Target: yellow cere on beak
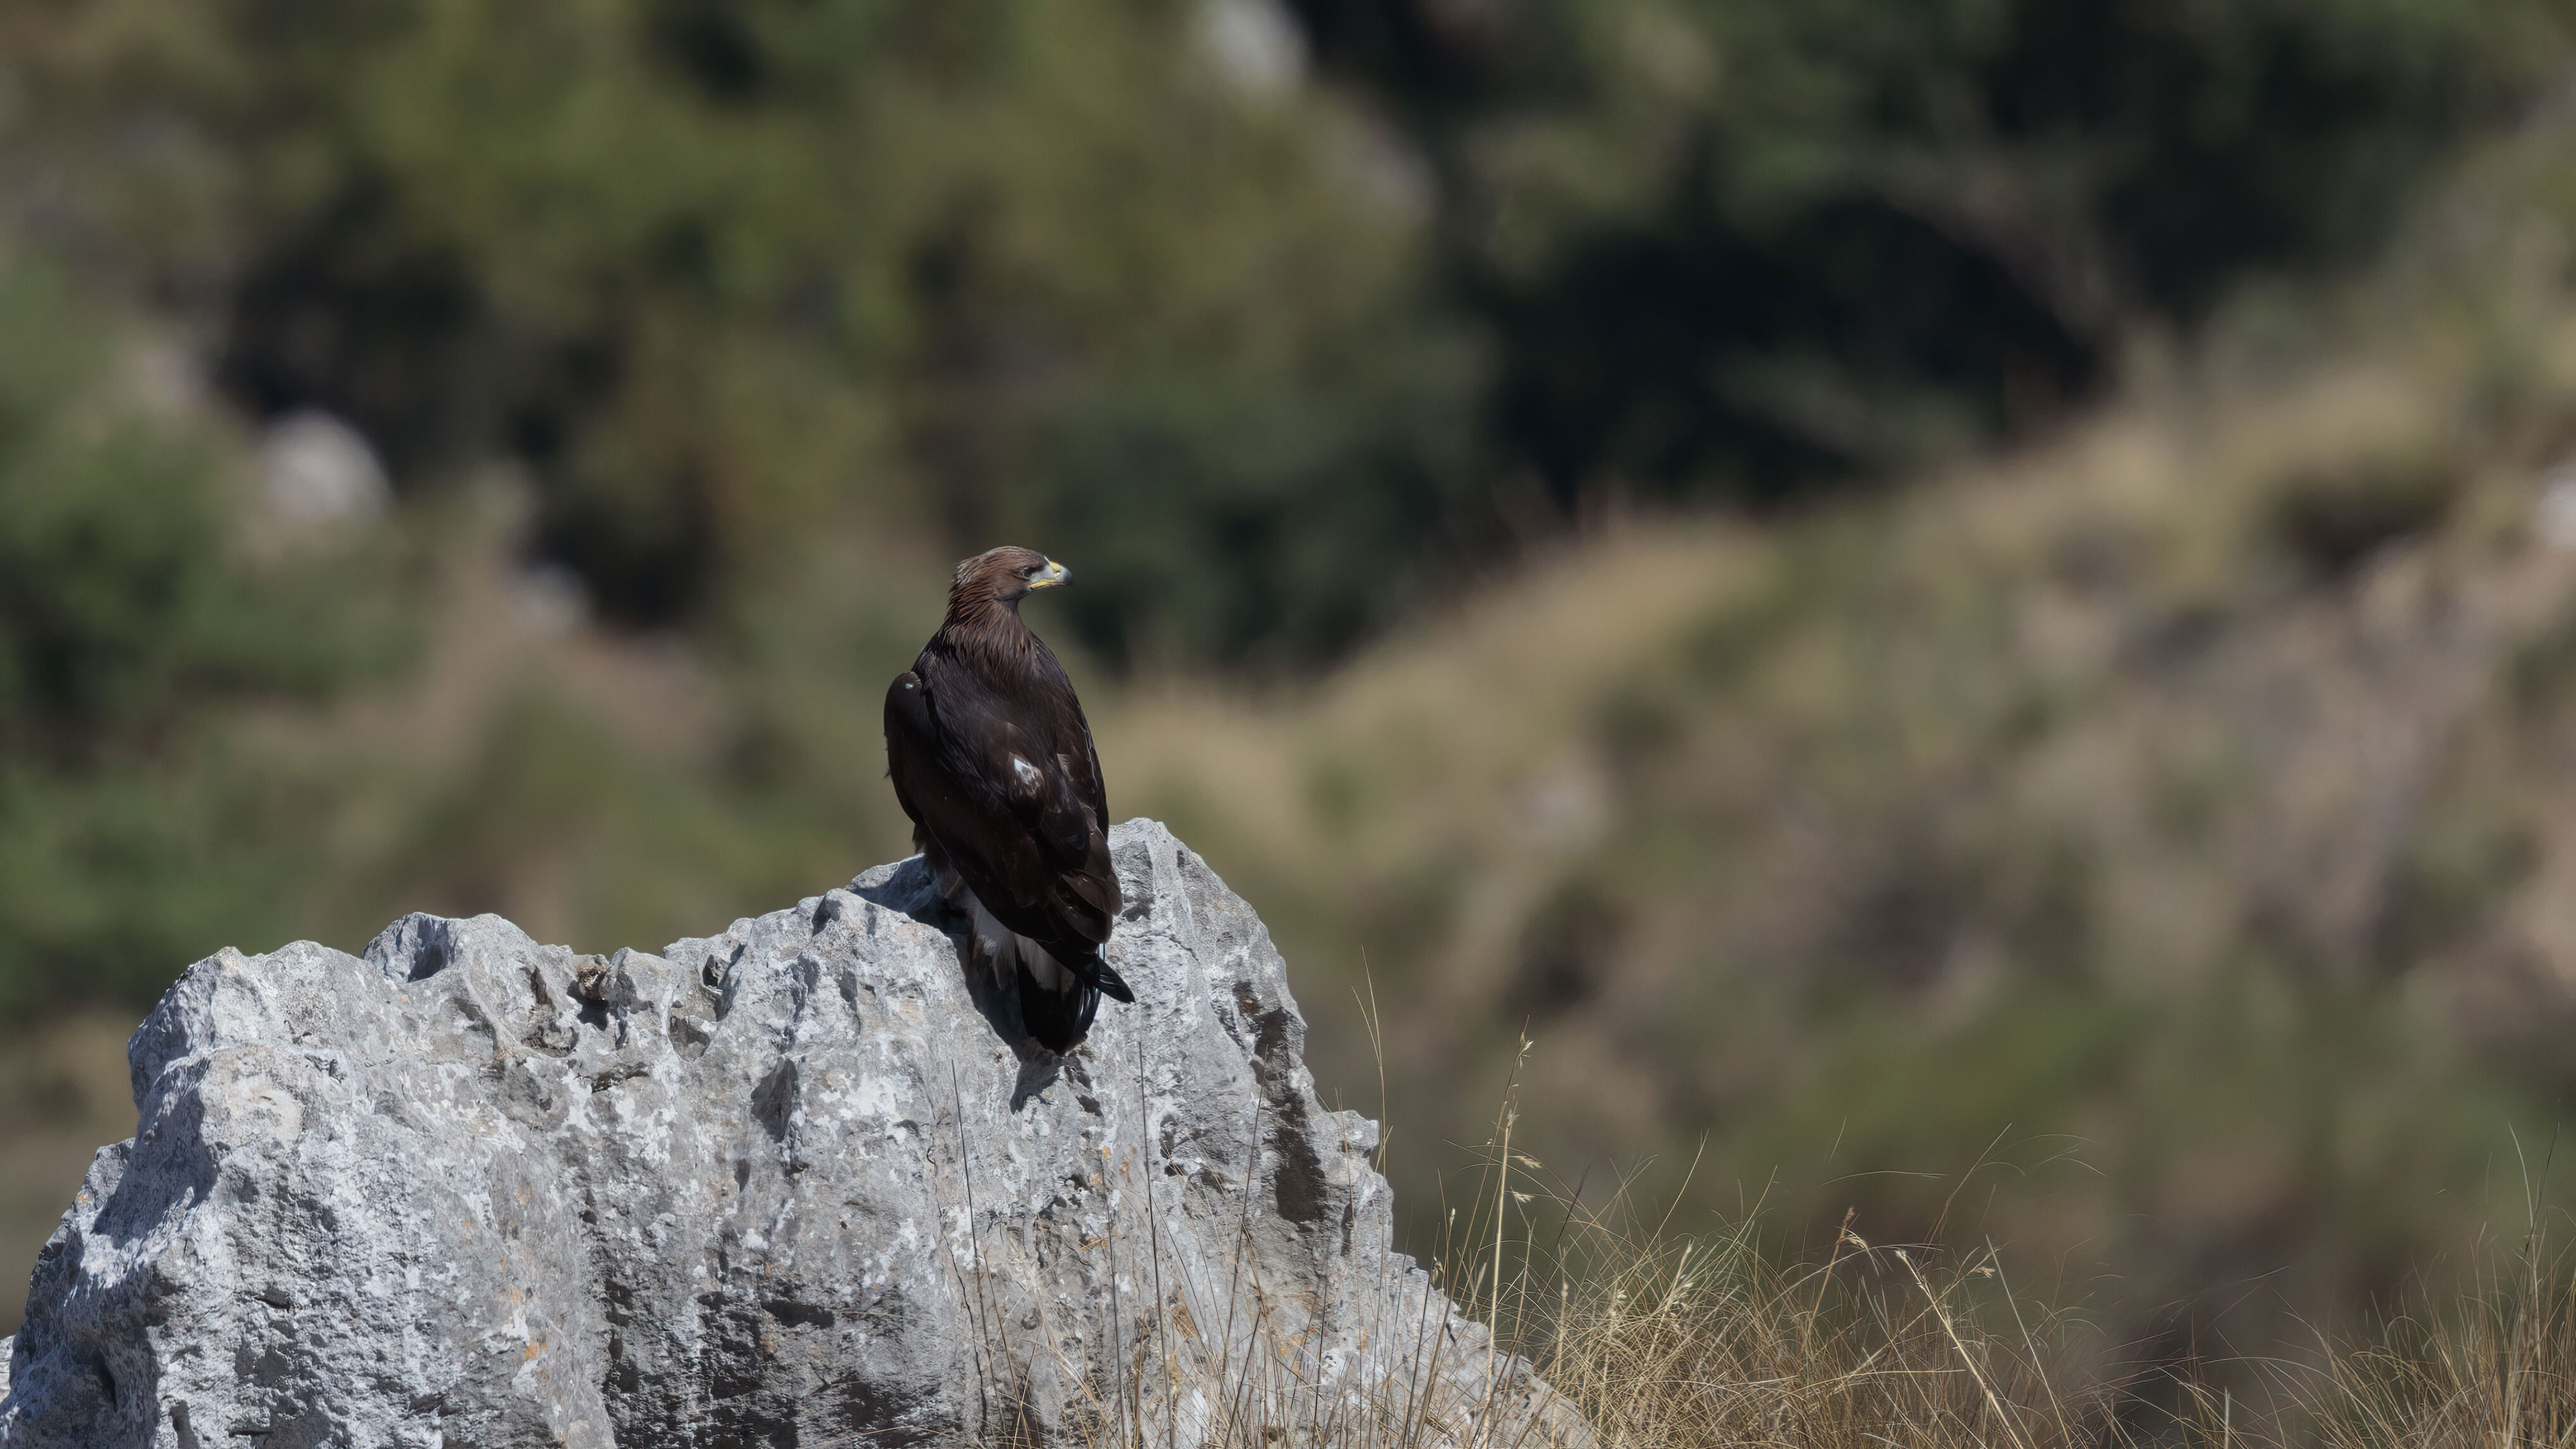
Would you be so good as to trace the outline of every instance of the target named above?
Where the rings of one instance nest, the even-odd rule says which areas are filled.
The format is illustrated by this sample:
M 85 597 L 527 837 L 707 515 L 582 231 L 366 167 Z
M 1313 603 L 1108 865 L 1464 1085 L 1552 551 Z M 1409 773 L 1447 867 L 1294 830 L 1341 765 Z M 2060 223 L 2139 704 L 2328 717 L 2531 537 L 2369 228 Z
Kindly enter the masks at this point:
M 1044 569 L 1029 578 L 1029 586 L 1032 589 L 1049 587 L 1068 583 L 1071 577 L 1070 570 L 1060 564 L 1050 560 Z

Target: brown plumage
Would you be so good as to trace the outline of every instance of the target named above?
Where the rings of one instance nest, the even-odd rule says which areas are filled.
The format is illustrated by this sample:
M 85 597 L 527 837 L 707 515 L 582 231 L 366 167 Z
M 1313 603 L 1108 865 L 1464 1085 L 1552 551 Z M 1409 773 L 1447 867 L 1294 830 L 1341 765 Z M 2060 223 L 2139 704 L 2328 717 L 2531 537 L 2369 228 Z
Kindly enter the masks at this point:
M 953 578 L 945 620 L 908 671 L 890 687 L 884 715 L 890 774 L 900 804 L 915 825 L 915 840 L 945 891 L 968 909 L 974 921 L 973 947 L 1006 981 L 1016 978 L 1023 1023 L 1037 1042 L 1061 1053 L 1084 1039 L 1102 993 L 1132 1003 L 1133 993 L 1099 953 L 1120 910 L 1120 892 L 1106 844 L 1107 812 L 1099 761 L 1079 701 L 1059 662 L 1018 617 L 1018 603 L 1032 590 L 1066 582 L 1070 572 L 1028 548 L 1001 547 L 960 563 Z

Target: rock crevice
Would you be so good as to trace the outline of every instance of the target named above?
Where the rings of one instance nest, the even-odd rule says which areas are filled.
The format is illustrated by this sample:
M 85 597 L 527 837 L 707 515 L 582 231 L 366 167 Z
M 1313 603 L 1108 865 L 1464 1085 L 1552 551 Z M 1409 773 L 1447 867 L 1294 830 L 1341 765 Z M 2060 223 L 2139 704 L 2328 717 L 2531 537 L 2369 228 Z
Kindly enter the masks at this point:
M 1008 1003 L 963 975 L 946 912 L 916 859 L 703 939 L 600 959 L 536 943 L 501 918 L 405 917 L 356 957 L 304 942 L 255 958 L 227 950 L 193 966 L 133 1037 L 138 1136 L 103 1150 L 36 1268 L 21 1334 L 0 1350 L 0 1446 L 641 1445 L 724 1446 L 955 1442 L 1305 1442 L 1560 1443 L 1584 1438 L 1580 1421 L 1389 1246 L 1390 1194 L 1369 1163 L 1376 1124 L 1317 1102 L 1282 964 L 1255 914 L 1159 824 L 1136 820 L 1112 833 L 1127 909 L 1109 953 L 1140 1001 L 1103 1012 L 1087 1046 L 1063 1059 L 1007 1039 Z

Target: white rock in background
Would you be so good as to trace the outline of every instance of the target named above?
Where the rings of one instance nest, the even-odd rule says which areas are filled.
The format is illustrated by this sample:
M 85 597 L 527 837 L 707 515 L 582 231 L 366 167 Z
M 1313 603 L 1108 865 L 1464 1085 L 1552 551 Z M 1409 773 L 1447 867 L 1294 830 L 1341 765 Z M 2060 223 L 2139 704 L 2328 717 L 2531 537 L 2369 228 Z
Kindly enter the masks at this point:
M 1197 39 L 1204 54 L 1239 93 L 1260 100 L 1273 100 L 1293 92 L 1302 82 L 1307 67 L 1306 38 L 1279 0 L 1203 0 L 1198 16 Z
M 1017 1008 L 966 979 L 918 859 L 658 956 L 587 958 L 536 944 L 500 918 L 405 917 L 356 958 L 305 942 L 259 958 L 219 952 L 174 986 L 132 1041 L 138 1137 L 104 1151 L 40 1259 L 0 1413 L 0 1446 L 377 1445 L 723 1445 L 1207 1438 L 1249 1421 L 1296 1441 L 1582 1443 L 1581 1421 L 1389 1248 L 1390 1192 L 1368 1163 L 1376 1125 L 1316 1101 L 1282 964 L 1256 915 L 1159 824 L 1136 820 L 1112 833 L 1127 906 L 1109 953 L 1140 1001 L 1105 1005 L 1089 1045 L 1067 1060 L 1004 1044 Z
M 2536 509 L 2536 519 L 2540 534 L 2546 542 L 2559 549 L 2576 549 L 2576 464 L 2562 464 L 2546 473 L 2540 481 L 2540 495 Z
M 384 469 L 365 437 L 349 424 L 326 412 L 305 408 L 270 423 L 259 447 L 259 462 L 266 504 L 279 521 L 297 528 L 328 527 L 367 522 L 383 515 L 391 503 L 391 491 Z

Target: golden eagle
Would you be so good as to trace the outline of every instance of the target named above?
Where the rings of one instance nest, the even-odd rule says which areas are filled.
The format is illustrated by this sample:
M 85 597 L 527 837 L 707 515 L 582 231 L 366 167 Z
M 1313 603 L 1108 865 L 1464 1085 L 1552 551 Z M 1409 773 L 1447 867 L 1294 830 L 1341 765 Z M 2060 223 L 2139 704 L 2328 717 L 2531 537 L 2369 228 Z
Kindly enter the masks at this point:
M 953 575 L 944 622 L 886 696 L 885 731 L 891 781 L 939 887 L 954 901 L 962 893 L 973 923 L 970 953 L 992 963 L 998 981 L 1016 980 L 1023 1024 L 1032 1038 L 1054 1052 L 1068 1051 L 1084 1039 L 1102 994 L 1130 1003 L 1134 994 L 1101 955 L 1122 901 L 1108 852 L 1105 795 L 1097 753 L 1075 692 L 1056 658 L 1019 618 L 1018 604 L 1032 590 L 1064 584 L 1070 571 L 1029 549 L 1004 546 L 961 562 Z

